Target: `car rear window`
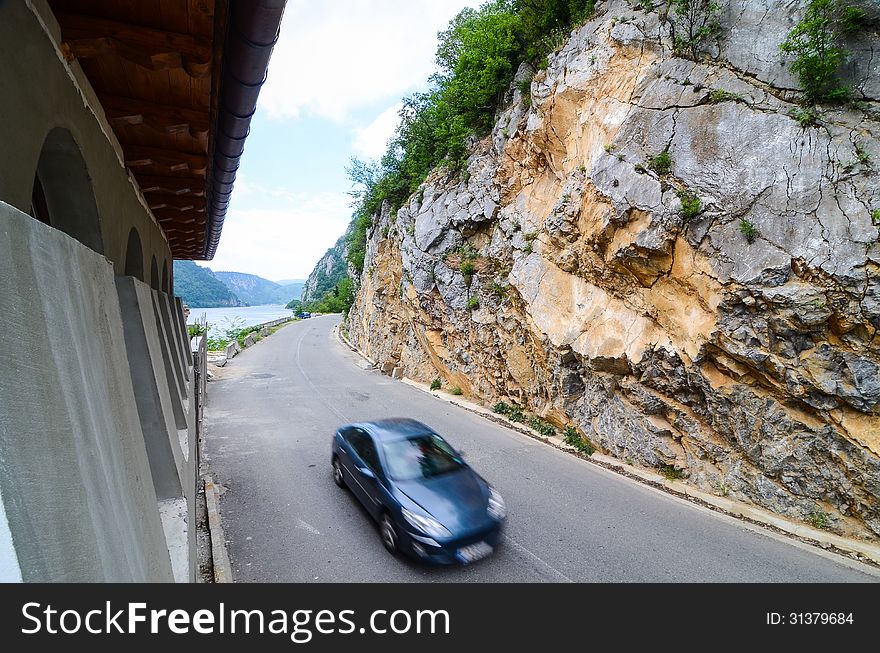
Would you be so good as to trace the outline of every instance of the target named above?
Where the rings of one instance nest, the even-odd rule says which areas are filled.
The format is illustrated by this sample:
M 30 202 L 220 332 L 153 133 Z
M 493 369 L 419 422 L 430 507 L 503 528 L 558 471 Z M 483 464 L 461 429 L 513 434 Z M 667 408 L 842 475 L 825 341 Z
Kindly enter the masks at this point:
M 392 479 L 400 481 L 430 478 L 451 472 L 463 467 L 464 463 L 452 447 L 444 440 L 435 434 L 426 434 L 402 440 L 387 442 L 383 444 L 389 475 Z

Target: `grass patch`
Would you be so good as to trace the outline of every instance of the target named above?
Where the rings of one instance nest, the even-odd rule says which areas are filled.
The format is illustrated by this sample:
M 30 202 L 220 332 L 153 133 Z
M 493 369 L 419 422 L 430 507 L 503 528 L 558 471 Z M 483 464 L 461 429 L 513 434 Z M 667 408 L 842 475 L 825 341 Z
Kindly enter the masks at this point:
M 685 478 L 686 474 L 684 469 L 677 467 L 672 464 L 660 464 L 658 468 L 662 476 L 668 480 L 679 480 Z
M 681 214 L 684 219 L 689 220 L 695 218 L 702 210 L 702 204 L 700 199 L 694 192 L 687 190 L 681 190 L 677 192 L 681 203 Z
M 508 419 L 512 422 L 516 422 L 518 423 L 524 421 L 525 416 L 521 408 L 513 406 L 507 414 Z
M 440 378 L 436 378 L 431 382 L 430 386 L 430 390 L 437 390 L 441 388 L 442 384 L 442 382 Z
M 595 453 L 595 447 L 588 439 L 584 438 L 576 428 L 570 425 L 563 430 L 563 436 L 565 443 L 573 447 L 579 452 L 589 456 Z
M 723 89 L 714 89 L 709 94 L 708 98 L 710 103 L 715 104 L 732 101 L 740 101 L 743 99 L 740 95 L 729 92 Z
M 818 115 L 812 108 L 803 108 L 801 109 L 797 109 L 791 112 L 790 115 L 803 129 L 811 126 L 816 126 L 818 123 Z
M 555 435 L 556 431 L 555 427 L 551 424 L 535 416 L 532 416 L 527 419 L 527 424 L 542 435 L 549 437 Z
M 467 310 L 472 311 L 476 310 L 480 307 L 480 303 L 478 298 L 474 297 L 470 297 L 467 302 L 466 306 Z
M 452 395 L 459 396 L 463 395 L 463 391 L 460 387 L 456 386 L 449 389 L 449 393 Z
M 876 225 L 880 225 L 880 209 L 876 209 L 871 212 L 871 214 L 872 222 Z
M 508 415 L 513 407 L 505 402 L 497 402 L 493 407 L 493 412 L 504 415 Z
M 828 514 L 821 510 L 819 511 L 815 511 L 809 514 L 806 521 L 815 528 L 823 530 L 827 529 L 830 525 L 830 519 Z
M 668 174 L 671 170 L 672 160 L 668 150 L 665 150 L 650 159 L 649 167 L 659 175 L 664 176 Z
M 739 225 L 740 233 L 745 236 L 747 241 L 751 244 L 755 242 L 759 235 L 759 232 L 755 224 L 745 218 L 741 218 Z

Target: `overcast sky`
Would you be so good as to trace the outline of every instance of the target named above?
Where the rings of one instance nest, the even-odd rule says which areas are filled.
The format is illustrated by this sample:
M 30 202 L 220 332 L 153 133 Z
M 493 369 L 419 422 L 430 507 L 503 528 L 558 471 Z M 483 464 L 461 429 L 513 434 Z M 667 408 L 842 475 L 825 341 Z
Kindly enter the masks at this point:
M 435 65 L 436 36 L 463 7 L 482 4 L 473 0 L 340 0 L 332 2 L 289 0 L 269 71 L 252 124 L 215 260 L 202 263 L 216 271 L 227 270 L 256 274 L 272 280 L 306 278 L 319 258 L 343 233 L 351 217 L 349 183 L 344 170 L 351 156 L 363 159 L 379 158 L 396 126 L 400 98 L 423 88 Z

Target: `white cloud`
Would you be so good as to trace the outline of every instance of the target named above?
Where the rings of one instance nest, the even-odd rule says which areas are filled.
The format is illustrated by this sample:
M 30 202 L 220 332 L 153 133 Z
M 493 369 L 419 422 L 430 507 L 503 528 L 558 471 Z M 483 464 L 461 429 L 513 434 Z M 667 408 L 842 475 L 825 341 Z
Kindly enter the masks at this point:
M 273 117 L 299 117 L 305 113 L 344 122 L 354 110 L 399 97 L 422 85 L 433 71 L 437 32 L 445 28 L 449 20 L 465 6 L 479 6 L 481 2 L 473 0 L 350 0 L 343 2 L 316 2 L 312 0 L 291 0 L 287 5 L 278 42 L 273 53 L 267 82 L 260 94 L 260 105 Z
M 402 103 L 397 103 L 383 112 L 368 126 L 356 129 L 352 146 L 356 154 L 367 160 L 379 159 L 386 151 L 388 141 L 394 133 L 400 121 L 399 112 L 403 105 Z
M 205 265 L 216 271 L 237 271 L 251 273 L 272 280 L 288 278 L 305 278 L 310 274 L 316 262 L 346 229 L 351 217 L 350 197 L 344 194 L 291 194 L 281 189 L 263 189 L 258 186 L 247 186 L 248 192 L 277 199 L 267 208 L 230 208 L 224 223 L 223 234 L 215 258 Z

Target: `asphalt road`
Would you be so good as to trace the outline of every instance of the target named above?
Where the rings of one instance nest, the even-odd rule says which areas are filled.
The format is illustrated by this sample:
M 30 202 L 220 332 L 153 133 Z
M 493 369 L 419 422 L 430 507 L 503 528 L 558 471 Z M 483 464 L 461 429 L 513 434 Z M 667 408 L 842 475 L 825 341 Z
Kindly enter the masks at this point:
M 325 316 L 294 323 L 234 358 L 208 386 L 206 462 L 215 480 L 225 487 L 220 506 L 235 581 L 334 582 L 386 581 L 401 582 L 878 582 L 880 575 L 873 569 L 789 540 L 654 490 L 526 437 L 363 366 L 362 359 L 342 345 L 332 333 L 339 317 Z M 341 423 L 404 415 L 426 422 L 464 452 L 467 460 L 504 495 L 510 514 L 502 546 L 489 558 L 467 567 L 432 568 L 390 556 L 381 545 L 376 527 L 351 494 L 334 486 L 330 469 L 330 436 Z

